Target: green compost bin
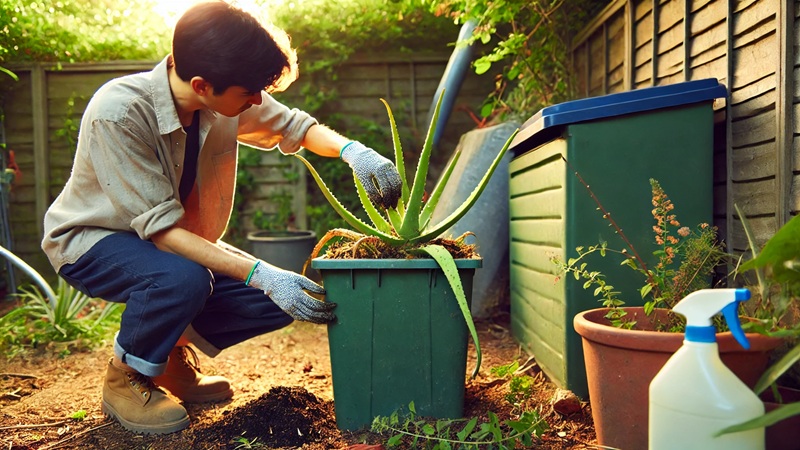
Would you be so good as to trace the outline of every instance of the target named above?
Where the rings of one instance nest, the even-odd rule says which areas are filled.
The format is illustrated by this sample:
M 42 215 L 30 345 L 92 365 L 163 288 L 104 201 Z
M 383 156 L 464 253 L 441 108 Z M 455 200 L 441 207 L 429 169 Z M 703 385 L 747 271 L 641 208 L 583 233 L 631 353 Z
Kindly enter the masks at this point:
M 509 208 L 511 325 L 513 334 L 553 382 L 583 398 L 588 397 L 581 338 L 573 329 L 572 322 L 577 313 L 602 306 L 591 289 L 584 289 L 582 280 L 557 276 L 558 269 L 550 259 L 555 256 L 563 260 L 577 256 L 576 247 L 608 242 L 610 247 L 623 248 L 624 243 L 600 212 L 580 176 L 644 258 L 653 261 L 654 242 L 650 179 L 657 179 L 676 207 L 674 212 L 682 225 L 691 227 L 712 221 L 714 99 L 727 96 L 727 89 L 715 79 L 705 79 L 567 102 L 543 109 L 523 124 L 511 147 L 514 156 L 509 166 Z M 643 305 L 638 289 L 645 283 L 642 275 L 620 264 L 620 260 L 593 255 L 588 264 L 606 274 L 607 279 L 622 295 L 628 306 Z
M 455 419 L 463 416 L 469 331 L 455 295 L 443 272 L 433 259 L 337 259 L 315 258 L 311 265 L 320 271 L 326 292 L 326 301 L 336 303 L 336 321 L 328 325 L 328 333 L 336 423 L 341 430 L 355 430 L 369 427 L 376 416 L 389 416 L 394 412 L 407 413 L 412 401 L 419 416 Z M 467 302 L 471 303 L 474 273 L 482 264 L 482 259 L 456 259 L 456 265 Z

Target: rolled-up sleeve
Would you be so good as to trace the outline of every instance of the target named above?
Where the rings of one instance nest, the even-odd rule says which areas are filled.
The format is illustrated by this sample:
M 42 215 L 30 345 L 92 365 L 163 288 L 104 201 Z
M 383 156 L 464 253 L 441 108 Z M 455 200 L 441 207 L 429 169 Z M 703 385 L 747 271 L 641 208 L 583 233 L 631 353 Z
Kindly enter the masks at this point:
M 238 140 L 243 143 L 260 149 L 271 149 L 277 147 L 283 154 L 292 154 L 300 150 L 302 142 L 309 128 L 319 122 L 308 114 L 298 109 L 291 109 L 276 100 L 266 92 L 262 92 L 262 104 L 254 106 L 249 109 L 240 116 L 238 131 Z

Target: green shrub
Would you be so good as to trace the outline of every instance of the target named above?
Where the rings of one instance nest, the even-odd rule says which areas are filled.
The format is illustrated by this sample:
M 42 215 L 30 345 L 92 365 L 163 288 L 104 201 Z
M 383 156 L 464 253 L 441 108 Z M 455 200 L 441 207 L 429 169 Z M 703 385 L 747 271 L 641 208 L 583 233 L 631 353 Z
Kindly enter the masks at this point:
M 102 304 L 100 300 L 91 298 L 80 292 L 59 278 L 55 301 L 55 305 L 51 305 L 47 297 L 34 287 L 22 287 L 18 295 L 19 306 L 0 318 L 0 346 L 9 358 L 28 349 L 36 348 L 51 343 L 60 343 L 60 353 L 67 354 L 72 350 L 90 349 L 105 343 L 112 329 L 118 322 L 123 308 L 121 304 L 111 303 Z

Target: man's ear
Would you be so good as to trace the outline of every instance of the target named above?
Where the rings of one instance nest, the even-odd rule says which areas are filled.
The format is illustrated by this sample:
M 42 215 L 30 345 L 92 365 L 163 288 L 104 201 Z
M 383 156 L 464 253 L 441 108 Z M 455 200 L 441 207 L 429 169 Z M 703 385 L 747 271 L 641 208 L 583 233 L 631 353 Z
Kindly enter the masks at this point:
M 213 93 L 213 86 L 203 78 L 198 76 L 194 76 L 190 81 L 190 84 L 194 92 L 200 96 L 204 96 L 209 95 Z

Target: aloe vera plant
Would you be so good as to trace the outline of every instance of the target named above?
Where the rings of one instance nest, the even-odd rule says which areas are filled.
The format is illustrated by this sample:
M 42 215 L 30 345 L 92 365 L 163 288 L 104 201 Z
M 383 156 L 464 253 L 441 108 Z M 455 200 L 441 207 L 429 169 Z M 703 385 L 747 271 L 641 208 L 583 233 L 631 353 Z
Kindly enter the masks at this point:
M 312 255 L 316 256 L 327 241 L 335 236 L 344 237 L 352 240 L 377 239 L 391 246 L 403 248 L 409 253 L 433 258 L 443 271 L 456 296 L 475 345 L 477 355 L 473 378 L 477 375 L 481 362 L 481 351 L 478 337 L 453 256 L 444 246 L 430 243 L 439 237 L 467 213 L 476 202 L 508 149 L 517 131 L 507 140 L 480 181 L 462 205 L 441 221 L 434 224 L 430 223 L 433 212 L 460 156 L 460 149 L 456 151 L 427 201 L 424 200 L 424 192 L 430 157 L 433 149 L 433 136 L 438 120 L 444 91 L 437 102 L 418 163 L 413 182 L 410 188 L 407 179 L 403 154 L 397 127 L 391 108 L 385 100 L 381 99 L 387 110 L 391 127 L 396 165 L 402 181 L 402 195 L 396 207 L 380 211 L 370 202 L 364 189 L 358 179 L 354 177 L 360 200 L 372 224 L 365 223 L 349 211 L 333 194 L 310 163 L 300 155 L 295 154 L 307 167 L 326 198 L 339 215 L 357 231 L 336 229 L 329 231 L 318 243 Z

